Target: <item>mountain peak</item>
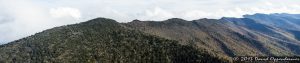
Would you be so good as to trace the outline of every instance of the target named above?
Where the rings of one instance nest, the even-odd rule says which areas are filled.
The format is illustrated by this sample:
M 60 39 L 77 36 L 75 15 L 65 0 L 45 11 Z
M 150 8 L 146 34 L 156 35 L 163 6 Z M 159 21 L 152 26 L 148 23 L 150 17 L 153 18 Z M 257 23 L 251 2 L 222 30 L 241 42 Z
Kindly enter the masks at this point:
M 112 19 L 99 17 L 100 18 L 96 18 L 82 23 L 82 24 L 91 25 L 118 25 L 118 22 Z
M 172 18 L 170 19 L 165 20 L 167 21 L 186 21 L 186 20 L 179 18 Z
M 87 23 L 91 22 L 96 23 L 118 23 L 118 22 L 112 19 L 100 17 L 87 21 Z
M 139 22 L 141 20 L 135 19 L 134 18 L 133 22 Z
M 262 17 L 272 15 L 270 14 L 266 14 L 260 13 L 256 13 L 251 15 L 249 14 L 248 14 L 242 16 L 246 18 L 256 16 Z
M 164 21 L 163 22 L 163 23 L 171 25 L 187 25 L 188 22 L 186 22 L 188 21 L 180 18 L 170 18 L 172 19 L 168 19 Z

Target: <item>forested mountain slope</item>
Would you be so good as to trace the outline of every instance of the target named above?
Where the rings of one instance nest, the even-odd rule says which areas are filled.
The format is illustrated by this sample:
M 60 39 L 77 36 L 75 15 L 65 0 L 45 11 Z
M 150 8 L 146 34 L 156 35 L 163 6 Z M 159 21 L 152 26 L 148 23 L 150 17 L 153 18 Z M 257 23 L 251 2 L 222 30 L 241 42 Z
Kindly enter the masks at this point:
M 212 56 L 208 54 L 204 51 L 191 47 L 192 46 L 181 45 L 177 43 L 179 41 L 165 39 L 157 36 L 152 35 L 135 30 L 124 27 L 115 21 L 110 19 L 102 18 L 98 18 L 89 21 L 77 24 L 64 26 L 53 28 L 19 40 L 14 41 L 10 43 L 0 46 L 0 63 L 43 63 L 41 62 L 50 63 L 78 63 L 97 63 L 101 62 L 108 63 L 113 63 L 117 62 L 124 63 L 142 63 L 146 62 L 161 63 L 185 63 L 214 62 L 227 62 L 227 60 L 223 60 Z
M 181 42 L 180 44 L 192 46 L 208 51 L 213 54 L 220 56 L 232 56 L 230 57 L 237 56 L 294 56 L 298 56 L 300 51 L 300 43 L 297 39 L 299 35 L 298 35 L 297 31 L 291 32 L 285 29 L 279 27 L 273 26 L 263 23 L 258 20 L 247 18 L 231 18 L 226 17 L 219 19 L 203 19 L 188 21 L 178 18 L 169 19 L 164 21 L 143 21 L 135 20 L 129 23 L 123 23 L 127 26 L 155 35 L 167 38 L 173 40 L 177 40 Z
M 300 56 L 300 24 L 299 20 L 300 16 L 297 14 L 256 14 L 252 15 L 245 15 L 244 18 L 232 18 L 226 17 L 219 19 L 201 19 L 189 21 L 183 19 L 177 18 L 168 19 L 163 21 L 147 21 L 133 20 L 132 22 L 124 23 L 119 23 L 111 19 L 103 18 L 97 18 L 89 21 L 76 24 L 57 27 L 43 31 L 34 35 L 5 44 L 0 46 L 0 63 L 23 62 L 33 63 L 48 62 L 52 63 L 71 62 L 69 63 L 78 62 L 84 63 L 89 62 L 103 62 L 108 63 L 112 62 L 127 63 L 155 62 L 162 63 L 192 63 L 231 62 L 231 58 L 237 56 Z

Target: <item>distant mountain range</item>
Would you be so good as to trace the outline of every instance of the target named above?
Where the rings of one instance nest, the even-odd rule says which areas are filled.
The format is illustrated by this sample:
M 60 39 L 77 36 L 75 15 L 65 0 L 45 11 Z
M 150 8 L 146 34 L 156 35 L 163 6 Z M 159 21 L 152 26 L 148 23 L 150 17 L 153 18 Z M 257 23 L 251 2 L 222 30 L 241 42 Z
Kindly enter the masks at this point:
M 189 21 L 178 18 L 173 18 L 162 21 L 146 21 L 134 20 L 128 23 L 119 23 L 111 19 L 103 18 L 97 18 L 89 21 L 76 24 L 52 28 L 28 37 L 11 42 L 0 46 L 0 63 L 13 62 L 21 63 L 26 62 L 30 63 L 53 62 L 78 62 L 83 63 L 90 62 L 94 63 L 101 62 L 139 63 L 143 62 L 174 63 L 224 63 L 232 62 L 232 57 L 239 56 L 300 56 L 300 14 L 287 14 L 284 13 L 280 14 L 264 14 L 244 15 L 244 18 L 234 18 L 224 17 L 220 19 L 201 19 Z

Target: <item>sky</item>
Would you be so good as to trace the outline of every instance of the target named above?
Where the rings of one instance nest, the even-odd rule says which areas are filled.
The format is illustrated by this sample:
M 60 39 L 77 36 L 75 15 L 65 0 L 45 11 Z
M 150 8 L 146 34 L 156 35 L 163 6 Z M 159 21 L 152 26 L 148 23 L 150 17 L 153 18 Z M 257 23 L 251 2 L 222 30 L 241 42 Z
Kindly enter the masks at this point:
M 283 13 L 300 14 L 300 0 L 0 0 L 0 44 L 4 44 L 24 37 L 29 36 L 47 29 L 64 25 L 77 23 L 86 21 L 97 17 L 101 17 L 110 18 L 115 20 L 119 22 L 129 22 L 135 19 L 144 20 L 151 20 L 158 21 L 165 20 L 171 18 L 182 18 L 188 20 L 193 20 L 197 19 L 206 18 L 218 19 L 222 17 L 235 17 L 240 18 L 246 14 L 263 13 L 267 14 L 274 13 Z

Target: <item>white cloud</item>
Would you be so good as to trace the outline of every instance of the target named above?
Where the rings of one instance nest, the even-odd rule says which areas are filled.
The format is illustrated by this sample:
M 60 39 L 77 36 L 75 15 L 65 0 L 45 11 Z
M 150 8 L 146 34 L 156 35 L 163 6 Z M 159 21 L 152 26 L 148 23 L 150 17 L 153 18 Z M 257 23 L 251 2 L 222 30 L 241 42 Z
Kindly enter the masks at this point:
M 74 8 L 66 7 L 57 7 L 59 8 L 54 8 L 50 9 L 50 13 L 52 17 L 58 18 L 69 17 L 73 17 L 75 19 L 80 19 L 81 18 L 81 14 L 79 10 Z
M 2 30 L 0 34 L 3 36 L 0 39 L 1 39 L 5 41 L 10 41 L 18 39 L 22 37 L 24 37 L 40 31 L 43 30 L 40 28 L 46 28 L 48 27 L 40 24 L 47 23 L 49 19 L 43 14 L 46 13 L 42 11 L 45 10 L 37 5 L 34 4 L 34 3 L 23 0 L 7 0 L 5 1 L 1 0 L 0 3 L 2 11 L 1 13 L 5 13 L 7 17 L 11 17 L 12 19 L 11 21 L 6 23 L 0 24 L 1 26 L 2 24 L 1 28 Z M 19 2 L 16 2 L 17 1 Z M 4 37 L 6 38 L 3 38 Z
M 0 31 L 0 44 L 5 43 L 18 39 L 31 35 L 46 29 L 52 28 L 52 27 L 64 25 L 79 22 L 73 19 L 76 18 L 78 18 L 81 16 L 73 9 L 69 9 L 57 10 L 56 13 L 61 16 L 58 17 L 63 17 L 68 15 L 74 18 L 56 18 L 51 17 L 50 12 L 49 14 L 50 9 L 46 6 L 41 5 L 31 0 L 0 0 L 0 7 L 1 11 L 0 13 L 2 17 L 0 25 L 1 30 Z M 58 14 L 61 11 L 62 14 Z M 64 13 L 64 12 L 68 12 L 69 13 Z
M 208 17 L 213 17 L 213 14 L 212 13 L 208 13 L 200 10 L 193 10 L 184 12 L 183 11 L 182 18 L 189 20 L 191 20 L 198 19 Z
M 172 15 L 174 14 L 170 12 L 158 7 L 156 7 L 152 10 L 146 10 L 144 15 L 143 16 L 142 14 L 140 19 L 145 20 L 163 20 L 171 18 L 174 18 L 176 16 Z

